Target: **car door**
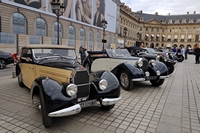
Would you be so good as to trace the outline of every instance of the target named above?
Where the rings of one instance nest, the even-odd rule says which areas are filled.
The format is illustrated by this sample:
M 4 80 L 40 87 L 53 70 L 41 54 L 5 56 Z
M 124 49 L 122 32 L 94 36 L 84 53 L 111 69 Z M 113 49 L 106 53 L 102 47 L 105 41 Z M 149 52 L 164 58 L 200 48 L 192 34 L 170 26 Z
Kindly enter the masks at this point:
M 32 50 L 30 49 L 24 49 L 23 48 L 22 53 L 20 60 L 21 59 L 20 67 L 22 76 L 22 80 L 25 85 L 30 89 L 31 89 L 32 84 L 36 77 L 36 74 L 35 65 L 33 61 Z

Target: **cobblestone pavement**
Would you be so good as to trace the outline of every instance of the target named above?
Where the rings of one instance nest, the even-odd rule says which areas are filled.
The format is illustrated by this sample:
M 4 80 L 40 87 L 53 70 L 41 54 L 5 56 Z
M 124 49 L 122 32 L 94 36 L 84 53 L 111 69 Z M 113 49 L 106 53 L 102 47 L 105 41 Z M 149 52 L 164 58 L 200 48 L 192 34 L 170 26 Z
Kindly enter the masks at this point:
M 53 126 L 47 129 L 42 125 L 41 114 L 38 108 L 39 100 L 36 96 L 34 100 L 34 104 L 31 103 L 30 92 L 27 88 L 20 88 L 17 83 L 17 78 L 5 77 L 0 77 L 0 133 L 25 133 L 29 132 L 38 133 L 46 133 L 50 132 L 55 133 L 134 133 L 141 133 L 145 132 L 150 133 L 199 133 L 200 131 L 200 64 L 194 64 L 194 56 L 189 54 L 189 59 L 182 62 L 177 62 L 174 73 L 167 79 L 161 87 L 152 87 L 150 82 L 138 82 L 132 90 L 128 91 L 121 90 L 121 95 L 122 99 L 112 110 L 107 112 L 102 110 L 97 107 L 84 108 L 81 113 L 73 116 L 58 118 L 53 119 Z

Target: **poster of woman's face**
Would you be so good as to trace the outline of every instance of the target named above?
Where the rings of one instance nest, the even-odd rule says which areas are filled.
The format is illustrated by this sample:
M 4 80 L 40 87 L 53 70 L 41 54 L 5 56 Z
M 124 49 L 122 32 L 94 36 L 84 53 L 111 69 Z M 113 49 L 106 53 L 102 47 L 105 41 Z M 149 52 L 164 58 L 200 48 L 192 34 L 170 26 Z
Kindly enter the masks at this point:
M 106 18 L 105 17 L 105 0 L 95 0 L 95 2 L 93 2 L 93 8 L 94 6 L 93 11 L 93 16 L 94 14 L 93 21 L 93 25 L 95 26 L 102 27 L 101 24 L 102 19 Z
M 76 15 L 75 19 L 79 21 L 84 22 L 90 24 L 92 24 L 92 0 L 75 0 L 76 2 L 75 6 L 75 10 L 76 14 L 74 15 Z
M 20 4 L 31 7 L 42 10 L 46 11 L 46 0 L 8 0 L 19 4 Z

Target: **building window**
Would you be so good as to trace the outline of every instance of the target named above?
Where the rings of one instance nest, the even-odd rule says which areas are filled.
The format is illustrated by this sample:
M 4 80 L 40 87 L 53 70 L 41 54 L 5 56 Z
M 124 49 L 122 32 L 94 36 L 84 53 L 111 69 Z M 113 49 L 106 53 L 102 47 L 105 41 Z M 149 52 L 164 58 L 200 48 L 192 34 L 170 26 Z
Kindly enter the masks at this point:
M 200 23 L 200 18 L 197 18 L 196 23 Z
M 148 31 L 148 27 L 146 27 L 146 31 Z
M 196 42 L 199 41 L 199 35 L 196 35 L 195 40 Z
M 142 27 L 140 27 L 140 31 L 142 31 Z
M 75 31 L 74 27 L 70 25 L 68 28 L 68 46 L 70 46 L 74 47 L 75 45 Z
M 175 28 L 174 31 L 177 32 L 178 32 L 178 28 Z
M 56 37 L 57 39 L 58 35 L 58 29 L 57 25 L 59 25 L 59 34 L 59 38 L 62 38 L 62 27 L 61 23 L 58 24 L 56 21 L 54 24 L 54 37 Z
M 200 28 L 196 28 L 196 32 L 200 32 Z
M 174 39 L 174 42 L 177 42 L 177 39 Z
M 36 35 L 39 36 L 46 36 L 47 31 L 46 33 L 46 31 L 47 27 L 46 29 L 46 24 L 45 20 L 41 18 L 37 18 L 36 21 Z
M 165 31 L 163 27 L 162 32 L 166 32 Z
M 151 32 L 154 32 L 154 28 L 151 28 Z
M 167 41 L 170 42 L 171 40 L 169 37 Z
M 88 46 L 91 50 L 93 47 L 93 32 L 91 31 L 89 31 L 89 37 Z
M 14 13 L 12 17 L 13 17 L 13 33 L 20 34 L 26 34 L 26 20 L 24 16 L 20 13 Z
M 30 34 L 29 39 L 29 43 L 32 44 L 40 44 L 40 36 L 31 36 Z
M 159 28 L 157 28 L 157 32 L 159 32 Z
M 86 47 L 85 46 L 85 31 L 82 27 L 80 30 L 80 46 Z
M 181 39 L 181 42 L 184 42 L 184 39 Z
M 186 31 L 185 28 L 181 28 L 183 29 L 180 31 L 185 32 Z
M 0 43 L 5 44 L 13 44 L 15 43 L 14 39 L 15 41 L 15 35 L 11 33 L 8 33 L 0 32 Z
M 100 48 L 101 48 L 101 36 L 99 32 L 98 31 L 96 35 L 97 37 L 97 47 Z

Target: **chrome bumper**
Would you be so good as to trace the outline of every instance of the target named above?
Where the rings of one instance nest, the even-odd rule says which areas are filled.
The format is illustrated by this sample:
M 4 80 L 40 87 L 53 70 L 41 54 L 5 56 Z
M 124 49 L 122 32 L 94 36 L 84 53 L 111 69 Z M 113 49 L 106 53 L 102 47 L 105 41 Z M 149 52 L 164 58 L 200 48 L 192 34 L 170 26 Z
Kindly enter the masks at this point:
M 160 76 L 160 80 L 161 79 L 169 78 L 169 75 L 165 76 Z
M 120 97 L 118 98 L 104 98 L 102 101 L 102 105 L 107 106 L 115 104 L 122 98 Z
M 80 104 L 75 104 L 77 105 L 74 105 L 70 107 L 63 109 L 53 112 L 49 113 L 48 116 L 51 117 L 59 117 L 68 116 L 72 115 L 77 114 L 81 111 L 82 108 L 81 108 Z
M 135 78 L 137 79 L 132 79 L 132 81 L 145 81 L 145 78 Z

